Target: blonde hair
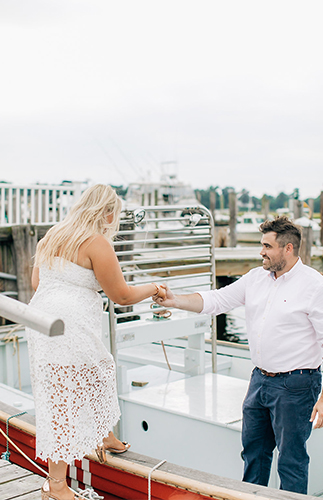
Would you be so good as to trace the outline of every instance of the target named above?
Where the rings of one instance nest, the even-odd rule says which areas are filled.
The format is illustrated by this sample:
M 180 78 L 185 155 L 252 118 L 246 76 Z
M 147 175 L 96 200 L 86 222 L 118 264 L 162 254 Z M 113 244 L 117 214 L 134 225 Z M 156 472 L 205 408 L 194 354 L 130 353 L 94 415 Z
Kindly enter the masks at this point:
M 101 184 L 97 184 L 85 190 L 80 198 L 73 206 L 64 220 L 54 225 L 38 243 L 35 258 L 35 266 L 38 267 L 45 262 L 51 268 L 55 256 L 59 256 L 65 259 L 76 263 L 79 249 L 82 243 L 89 238 L 98 234 L 103 235 L 108 241 L 112 241 L 119 228 L 119 221 L 121 209 L 121 200 L 111 186 Z M 108 223 L 107 215 L 113 215 L 112 223 Z

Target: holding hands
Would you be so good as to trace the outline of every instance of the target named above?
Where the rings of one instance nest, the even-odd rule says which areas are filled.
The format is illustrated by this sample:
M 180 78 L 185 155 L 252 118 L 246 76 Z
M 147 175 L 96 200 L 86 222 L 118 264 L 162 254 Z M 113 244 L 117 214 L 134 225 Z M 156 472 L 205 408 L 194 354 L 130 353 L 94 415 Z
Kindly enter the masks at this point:
M 156 292 L 152 297 L 155 303 L 165 307 L 176 307 L 175 304 L 175 295 L 174 295 L 166 284 L 158 285 L 156 283 Z

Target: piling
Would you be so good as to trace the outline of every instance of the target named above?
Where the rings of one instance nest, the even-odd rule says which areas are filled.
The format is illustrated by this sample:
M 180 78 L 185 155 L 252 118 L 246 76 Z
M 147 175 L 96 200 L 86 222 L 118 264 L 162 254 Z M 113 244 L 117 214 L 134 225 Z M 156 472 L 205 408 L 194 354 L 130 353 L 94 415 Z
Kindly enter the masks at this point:
M 233 189 L 229 191 L 229 211 L 230 219 L 229 223 L 230 233 L 230 247 L 236 247 L 237 243 L 236 227 L 237 219 L 237 205 L 236 194 Z

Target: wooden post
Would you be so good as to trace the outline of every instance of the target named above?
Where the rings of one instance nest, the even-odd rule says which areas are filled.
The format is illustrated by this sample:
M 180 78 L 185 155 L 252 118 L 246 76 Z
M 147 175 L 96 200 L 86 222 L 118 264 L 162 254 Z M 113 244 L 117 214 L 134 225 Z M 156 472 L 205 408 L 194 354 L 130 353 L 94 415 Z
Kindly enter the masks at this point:
M 209 195 L 209 209 L 213 217 L 214 217 L 215 206 L 216 204 L 216 199 L 215 192 L 210 190 Z
M 312 219 L 313 219 L 314 209 L 314 199 L 312 198 L 311 197 L 308 201 L 309 210 L 310 214 L 309 212 L 309 218 Z
M 306 227 L 302 227 L 302 238 L 300 252 L 300 256 L 302 260 L 303 263 L 309 266 L 311 265 L 311 250 L 313 238 L 313 232 L 312 227 L 308 226 Z
M 230 233 L 230 247 L 236 247 L 237 241 L 236 229 L 237 217 L 236 218 L 237 213 L 236 192 L 235 194 L 234 190 L 230 190 L 229 193 L 229 209 L 230 219 L 229 223 Z
M 303 213 L 302 207 L 303 209 L 303 204 L 301 200 L 297 199 L 295 200 L 294 201 L 294 205 L 293 209 L 294 217 L 292 218 L 297 219 L 301 217 L 302 217 Z
M 266 221 L 268 219 L 269 209 L 269 200 L 266 195 L 263 195 L 262 200 L 262 210 Z
M 29 225 L 12 226 L 12 235 L 14 247 L 14 252 L 16 259 L 17 287 L 18 289 L 18 299 L 22 302 L 28 303 L 33 294 L 33 290 L 31 285 L 32 265 L 33 265 L 32 258 L 35 254 L 37 242 L 37 232 L 33 226 Z
M 321 191 L 320 198 L 320 213 L 321 227 L 320 236 L 321 244 L 323 247 L 323 191 Z

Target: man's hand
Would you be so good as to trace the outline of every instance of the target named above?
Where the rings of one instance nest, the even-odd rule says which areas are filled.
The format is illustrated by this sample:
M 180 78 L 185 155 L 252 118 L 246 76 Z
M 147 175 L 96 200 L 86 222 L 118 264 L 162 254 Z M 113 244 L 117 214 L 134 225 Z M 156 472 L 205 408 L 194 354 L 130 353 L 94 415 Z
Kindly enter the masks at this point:
M 168 286 L 165 284 L 161 284 L 163 285 L 159 285 L 166 291 L 166 295 L 163 299 L 163 297 L 159 297 L 156 299 L 153 301 L 160 305 L 167 308 L 170 307 L 176 307 L 175 302 L 175 296 Z
M 166 292 L 166 297 L 161 297 L 153 298 L 154 301 L 161 306 L 168 308 L 174 308 L 200 313 L 203 308 L 203 301 L 201 295 L 197 293 L 180 295 L 175 295 L 166 284 L 160 285 Z
M 317 420 L 315 426 L 314 424 L 314 429 L 323 427 L 323 393 L 315 405 L 314 405 L 310 420 L 310 422 L 314 422 L 314 421 L 317 415 Z

